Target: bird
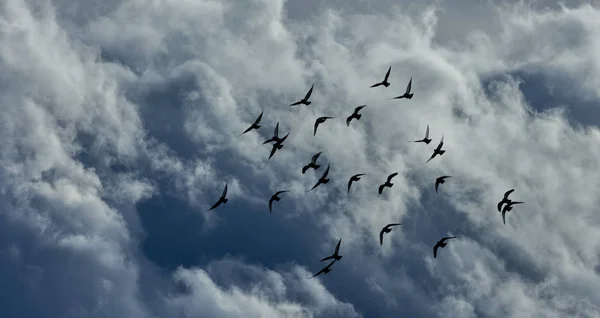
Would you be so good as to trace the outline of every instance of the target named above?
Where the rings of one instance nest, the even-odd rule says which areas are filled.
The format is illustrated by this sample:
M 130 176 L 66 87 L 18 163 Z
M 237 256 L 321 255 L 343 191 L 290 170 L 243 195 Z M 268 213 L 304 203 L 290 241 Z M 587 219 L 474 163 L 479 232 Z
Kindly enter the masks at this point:
M 321 274 L 326 274 L 330 272 L 331 270 L 331 266 L 336 262 L 335 260 L 329 264 L 318 272 L 313 276 L 309 278 L 313 278 Z
M 303 104 L 307 106 L 311 104 L 311 103 L 309 100 L 313 91 L 314 85 L 315 84 L 313 84 L 307 93 L 304 98 L 297 102 L 290 104 L 290 106 L 293 106 Z
M 388 79 L 390 75 L 391 71 L 391 65 L 386 73 L 383 81 L 372 85 L 371 88 L 377 87 L 382 85 L 386 87 L 388 87 L 391 83 L 388 82 Z
M 324 117 L 320 117 L 316 119 L 314 126 L 314 131 L 313 136 L 315 136 L 317 131 L 318 126 L 323 123 L 328 119 L 332 119 L 335 117 L 331 117 L 325 116 Z
M 278 201 L 282 198 L 278 195 L 291 191 L 289 190 L 284 190 L 282 191 L 278 191 L 274 194 L 271 197 L 269 201 L 269 211 L 272 212 L 272 207 L 273 201 Z
M 266 144 L 270 142 L 277 142 L 282 140 L 278 137 L 278 133 L 279 123 L 278 121 L 275 127 L 274 132 L 274 133 L 273 137 L 269 139 L 262 143 L 265 144 Z
M 438 191 L 438 186 L 445 183 L 445 179 L 447 178 L 451 178 L 451 176 L 441 176 L 437 178 L 436 177 L 435 186 L 436 194 Z
M 327 168 L 323 174 L 318 180 L 316 184 L 308 191 L 310 191 L 314 189 L 320 185 L 321 184 L 325 184 L 329 182 L 330 180 L 326 178 L 329 172 L 330 166 L 330 164 L 328 164 Z
M 222 204 L 223 204 L 227 203 L 228 199 L 226 199 L 226 196 L 228 188 L 227 183 L 226 183 L 225 187 L 219 199 L 207 212 L 216 208 Z
M 341 260 L 343 256 L 339 255 L 339 251 L 342 239 L 340 238 L 335 248 L 334 254 L 331 255 L 322 259 L 321 262 L 326 260 L 333 259 L 336 261 L 337 261 Z
M 388 233 L 392 231 L 392 227 L 394 226 L 401 225 L 401 223 L 391 223 L 393 224 L 389 224 L 382 228 L 382 229 L 380 232 L 380 245 L 382 245 L 383 241 L 383 237 L 384 233 Z
M 283 148 L 283 143 L 287 138 L 289 135 L 289 133 L 282 138 L 275 142 L 272 146 L 272 147 L 268 160 L 271 159 L 276 152 L 278 150 Z
M 361 179 L 360 177 L 365 175 L 367 174 L 365 174 L 363 173 L 354 175 L 349 179 L 348 184 L 348 193 L 349 193 L 352 183 L 360 180 Z
M 503 204 L 511 202 L 511 200 L 507 197 L 509 197 L 511 193 L 515 191 L 515 189 L 511 189 L 507 191 L 506 191 L 504 195 L 502 200 L 498 202 L 497 207 L 498 212 L 501 212 L 502 206 Z
M 262 118 L 263 114 L 264 111 L 260 113 L 260 114 L 256 119 L 252 125 L 243 132 L 240 136 L 254 129 L 258 130 L 261 126 L 259 124 Z
M 505 216 L 506 212 L 510 212 L 511 211 L 513 207 L 512 206 L 516 204 L 521 204 L 525 202 L 521 202 L 511 201 L 507 203 L 502 210 L 502 214 L 503 224 L 505 224 Z
M 429 139 L 429 125 L 427 125 L 426 134 L 425 133 L 425 138 L 422 138 L 424 139 L 413 141 L 416 142 L 422 142 L 426 144 L 428 144 L 433 140 Z
M 322 151 L 319 152 L 312 156 L 310 163 L 309 163 L 302 168 L 302 174 L 305 174 L 306 171 L 311 168 L 316 170 L 321 166 L 316 163 L 316 162 L 321 154 L 322 154 Z
M 436 149 L 434 149 L 434 151 L 432 155 L 426 163 L 433 159 L 436 155 L 440 155 L 440 156 L 444 154 L 445 152 L 446 151 L 441 149 L 443 145 L 444 136 L 442 136 L 441 140 Z
M 444 242 L 447 240 L 457 238 L 453 236 L 450 237 L 445 237 L 439 240 L 435 245 L 433 251 L 434 257 L 435 259 L 437 255 L 437 251 L 439 247 L 443 248 L 448 244 Z
M 391 181 L 397 174 L 398 176 L 398 172 L 397 172 L 390 174 L 387 178 L 386 182 L 383 184 L 379 186 L 379 191 L 378 189 L 379 194 L 382 194 L 384 188 L 387 187 L 391 188 L 393 186 L 393 182 L 392 184 Z
M 403 98 L 412 99 L 413 95 L 414 94 L 410 93 L 412 84 L 412 77 L 411 77 L 406 89 L 406 92 L 402 95 L 392 98 L 395 99 L 401 99 Z
M 357 107 L 356 107 L 353 113 L 349 116 L 348 116 L 346 120 L 347 126 L 349 126 L 349 125 L 353 118 L 354 119 L 359 120 L 362 116 L 359 112 L 362 108 L 366 107 L 366 105 L 362 105 Z

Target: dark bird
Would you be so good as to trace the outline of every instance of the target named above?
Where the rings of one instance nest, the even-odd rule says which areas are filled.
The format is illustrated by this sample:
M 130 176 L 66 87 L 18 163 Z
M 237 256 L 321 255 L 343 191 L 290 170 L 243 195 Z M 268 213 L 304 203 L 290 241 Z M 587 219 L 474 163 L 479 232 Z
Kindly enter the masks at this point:
M 401 99 L 403 98 L 412 99 L 413 95 L 414 94 L 410 93 L 412 84 L 412 77 L 411 77 L 406 89 L 406 92 L 402 95 L 392 98 L 395 99 Z
M 270 142 L 281 142 L 281 138 L 278 137 L 278 133 L 279 123 L 278 121 L 275 127 L 274 132 L 274 133 L 273 137 L 269 139 L 262 143 L 265 144 L 266 144 Z
M 316 119 L 314 126 L 314 131 L 313 136 L 315 136 L 317 131 L 318 126 L 323 123 L 328 119 L 331 119 L 335 117 L 333 117 L 323 116 L 325 117 L 320 117 Z
M 316 170 L 321 166 L 316 163 L 316 162 L 321 154 L 322 154 L 322 151 L 321 151 L 312 156 L 310 163 L 309 163 L 302 168 L 302 174 L 305 174 L 306 171 L 311 168 Z
M 289 135 L 289 133 L 282 138 L 275 142 L 272 146 L 272 147 L 268 160 L 271 159 L 278 149 L 279 150 L 283 148 L 283 143 L 287 138 Z
M 444 242 L 447 240 L 457 238 L 452 236 L 453 237 L 445 237 L 438 241 L 435 245 L 433 251 L 434 257 L 435 259 L 437 255 L 437 251 L 439 247 L 443 248 L 448 244 Z
M 506 213 L 511 211 L 513 207 L 512 206 L 516 204 L 521 204 L 525 202 L 521 202 L 511 201 L 507 203 L 506 204 L 502 210 L 502 214 L 503 224 L 505 224 L 505 215 Z
M 260 114 L 251 126 L 244 131 L 240 136 L 254 129 L 258 130 L 261 126 L 259 124 L 262 118 L 263 114 L 263 112 L 260 113 Z
M 220 198 L 219 199 L 207 212 L 216 208 L 222 204 L 223 204 L 227 203 L 228 199 L 226 199 L 227 189 L 228 189 L 227 184 L 227 182 Z
M 383 237 L 384 233 L 388 233 L 392 231 L 392 227 L 394 226 L 401 225 L 401 223 L 391 223 L 393 224 L 389 224 L 384 227 L 383 228 L 380 232 L 380 245 L 382 245 L 383 241 Z
M 289 105 L 292 106 L 303 104 L 307 106 L 311 104 L 311 103 L 309 100 L 310 97 L 313 91 L 314 85 L 315 84 L 313 84 L 307 93 L 304 98 L 297 102 L 296 102 Z
M 372 87 L 370 88 L 377 87 L 383 85 L 383 86 L 388 87 L 391 83 L 388 82 L 389 77 L 391 72 L 391 65 L 385 75 L 385 76 L 383 81 L 375 84 L 369 87 Z
M 352 183 L 360 180 L 361 179 L 360 177 L 365 175 L 367 174 L 365 174 L 363 173 L 354 175 L 349 179 L 348 184 L 348 193 L 349 193 Z
M 425 142 L 423 143 L 428 144 L 433 140 L 429 139 L 429 125 L 427 125 L 426 134 L 425 133 L 425 138 L 424 138 L 421 140 L 413 141 L 416 142 Z
M 445 183 L 445 179 L 450 178 L 452 177 L 450 176 L 441 176 L 437 178 L 436 179 L 435 184 L 435 188 L 436 194 L 438 191 L 438 186 Z
M 444 136 L 443 135 L 439 144 L 435 150 L 434 148 L 434 151 L 432 155 L 426 163 L 433 159 L 436 155 L 440 155 L 440 156 L 444 154 L 445 152 L 446 151 L 441 149 L 443 145 Z
M 329 163 L 327 168 L 323 174 L 319 179 L 317 182 L 309 191 L 313 190 L 321 184 L 325 184 L 329 182 L 331 180 L 327 178 L 327 177 L 330 168 L 330 164 Z
M 279 191 L 272 195 L 272 196 L 269 201 L 269 211 L 272 212 L 272 207 L 273 201 L 278 201 L 282 198 L 278 195 L 291 191 L 289 190 L 282 190 L 284 191 Z
M 511 193 L 515 191 L 515 189 L 511 189 L 507 191 L 506 191 L 504 195 L 502 200 L 498 202 L 497 207 L 498 212 L 501 212 L 502 206 L 503 204 L 511 202 L 511 200 L 507 197 L 509 197 Z
M 354 111 L 346 120 L 347 126 L 349 126 L 349 125 L 353 118 L 354 119 L 358 120 L 363 116 L 358 112 L 365 107 L 366 107 L 366 105 L 362 105 L 357 107 L 356 107 Z
M 335 260 L 329 264 L 318 272 L 313 276 L 309 278 L 313 278 L 321 274 L 326 274 L 330 272 L 331 270 L 331 266 L 336 262 Z
M 386 182 L 383 184 L 379 186 L 379 191 L 378 189 L 379 194 L 382 194 L 384 188 L 387 187 L 391 188 L 393 186 L 393 182 L 392 184 L 391 181 L 398 173 L 396 172 L 391 174 L 387 177 L 387 178 Z
M 335 249 L 334 253 L 330 256 L 326 257 L 321 260 L 321 262 L 326 260 L 333 259 L 336 261 L 337 261 L 341 260 L 343 256 L 339 255 L 339 251 L 342 239 L 340 238 L 335 248 Z

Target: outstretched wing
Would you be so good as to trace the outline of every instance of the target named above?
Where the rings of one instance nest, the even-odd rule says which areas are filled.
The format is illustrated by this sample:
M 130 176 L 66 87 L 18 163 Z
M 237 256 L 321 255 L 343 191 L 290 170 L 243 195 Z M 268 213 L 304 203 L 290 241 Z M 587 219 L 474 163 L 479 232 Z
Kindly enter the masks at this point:
M 271 214 L 272 211 L 272 206 L 274 199 L 272 196 L 269 201 L 269 210 Z
M 380 232 L 380 244 L 381 246 L 383 242 L 383 238 L 385 226 Z
M 428 139 L 429 137 L 429 125 L 427 125 L 425 138 Z
M 383 184 L 379 186 L 378 193 L 381 194 L 382 194 L 383 190 L 385 186 L 385 184 Z
M 436 258 L 437 254 L 437 251 L 439 246 L 436 244 L 433 249 L 434 258 Z
M 411 90 L 412 82 L 412 77 L 411 77 L 406 89 L 406 94 L 409 94 Z
M 350 116 L 348 116 L 346 120 L 346 123 L 349 128 L 349 125 L 353 117 L 352 115 Z
M 319 124 L 319 119 L 317 119 L 314 124 L 314 129 L 313 136 L 317 135 L 316 134 L 317 129 Z
M 304 98 L 305 101 L 309 99 L 313 91 L 314 85 L 314 83 L 309 90 Z
M 330 164 L 328 164 L 327 168 L 323 174 L 321 178 L 326 178 L 329 172 L 330 168 Z
M 348 194 L 349 192 L 353 181 L 353 177 L 351 177 L 348 182 L 348 187 L 347 185 Z
M 312 156 L 311 161 L 314 164 L 316 164 L 316 162 L 319 157 L 322 153 L 322 151 L 319 152 Z
M 254 125 L 256 125 L 261 121 L 263 114 L 264 111 L 263 110 L 254 122 Z
M 384 80 L 384 82 L 387 81 L 390 75 L 391 71 L 391 65 L 385 75 Z
M 366 105 L 362 105 L 357 107 L 356 107 L 354 111 L 355 114 L 358 114 L 359 111 L 365 107 L 366 107 Z
M 279 122 L 278 121 L 274 129 L 274 137 L 278 137 Z
M 438 179 L 437 178 L 435 184 L 435 188 L 436 194 L 438 191 L 439 184 L 440 184 Z
M 340 239 L 337 244 L 335 250 L 334 255 L 338 255 L 338 254 L 340 247 L 342 239 L 340 237 Z
M 274 144 L 272 147 L 270 154 L 268 159 L 272 158 L 273 156 L 276 152 L 278 148 L 277 149 L 277 144 Z
M 210 211 L 216 208 L 221 205 L 222 201 L 220 200 L 219 200 L 207 211 Z
M 226 184 L 225 187 L 222 193 L 221 198 L 225 198 L 227 193 L 228 186 L 226 182 Z
M 387 179 L 387 182 L 391 182 L 391 181 L 394 177 L 398 175 L 398 172 L 396 172 L 391 174 L 390 174 Z
M 515 189 L 512 189 L 508 190 L 506 193 L 505 191 L 504 198 L 506 200 L 508 200 L 509 195 L 513 192 L 515 191 Z

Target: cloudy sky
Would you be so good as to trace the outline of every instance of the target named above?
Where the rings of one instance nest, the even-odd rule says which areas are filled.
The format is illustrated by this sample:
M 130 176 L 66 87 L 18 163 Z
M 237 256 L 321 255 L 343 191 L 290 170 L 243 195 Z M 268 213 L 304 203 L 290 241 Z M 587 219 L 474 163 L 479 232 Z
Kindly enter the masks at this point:
M 600 317 L 600 6 L 589 1 L 515 1 L 213 0 L 4 0 L 0 2 L 0 307 L 3 317 L 127 317 L 131 318 L 194 317 L 334 317 Z M 327 264 L 318 260 L 331 254 L 340 237 L 342 258 L 328 275 L 307 279 Z M 514 188 L 513 199 L 526 202 L 506 214 L 506 225 L 495 207 L 506 190 Z M 281 135 L 290 132 L 284 147 L 267 161 L 271 146 L 263 144 L 279 121 Z M 288 107 L 314 84 L 311 106 Z M 319 150 L 321 169 L 302 174 L 301 169 Z M 330 183 L 306 193 L 330 163 Z M 431 250 L 438 239 L 456 235 L 434 260 Z M 229 203 L 206 213 L 218 198 L 227 182 Z M 290 190 L 268 213 L 268 199 L 277 190 Z M 347 127 L 344 119 L 363 103 L 362 118 Z M 425 164 L 443 135 L 446 153 Z M 385 224 L 402 223 L 386 236 L 381 247 L 378 233 Z M 391 66 L 390 87 L 371 88 Z M 377 187 L 395 171 L 394 186 L 377 195 Z M 390 100 L 403 93 L 412 76 L 413 99 Z M 264 111 L 260 129 L 238 137 Z M 436 195 L 433 181 L 440 175 L 452 175 Z M 348 178 L 358 172 L 366 175 L 346 193 Z M 336 117 L 321 125 L 313 138 L 313 122 L 320 116 Z M 431 144 L 411 142 L 423 138 L 429 124 Z

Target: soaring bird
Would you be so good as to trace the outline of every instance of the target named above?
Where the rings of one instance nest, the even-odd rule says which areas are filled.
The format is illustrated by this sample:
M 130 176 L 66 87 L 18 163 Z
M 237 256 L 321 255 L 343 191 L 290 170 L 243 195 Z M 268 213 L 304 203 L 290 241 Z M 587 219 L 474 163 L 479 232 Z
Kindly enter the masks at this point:
M 361 179 L 360 177 L 365 175 L 367 174 L 365 174 L 363 173 L 354 175 L 349 179 L 348 184 L 348 193 L 349 193 L 352 183 L 360 180 Z
M 413 141 L 416 142 L 422 142 L 426 144 L 428 144 L 433 140 L 429 139 L 429 125 L 427 125 L 426 131 L 425 138 L 422 138 L 424 139 Z
M 331 270 L 331 266 L 336 262 L 335 260 L 329 264 L 314 275 L 315 276 L 313 276 L 309 278 L 313 278 L 320 275 L 321 274 L 326 274 L 330 272 Z
M 393 98 L 394 99 L 401 99 L 403 98 L 412 99 L 413 95 L 414 94 L 410 93 L 412 84 L 412 77 L 411 77 L 406 89 L 405 93 L 404 94 Z
M 321 177 L 319 178 L 317 182 L 309 191 L 313 190 L 321 184 L 325 184 L 329 182 L 331 180 L 327 178 L 327 177 L 330 168 L 330 164 L 328 164 L 327 168 Z
M 226 183 L 225 187 L 219 199 L 207 212 L 216 208 L 222 204 L 223 204 L 227 203 L 228 199 L 226 199 L 227 190 L 228 188 Z
M 426 163 L 433 159 L 436 155 L 440 155 L 440 156 L 444 154 L 445 152 L 445 150 L 442 150 L 443 143 L 444 137 L 443 135 L 441 139 L 441 140 L 436 149 L 434 149 L 434 151 L 432 155 Z
M 281 138 L 278 137 L 278 133 L 279 123 L 278 121 L 274 129 L 274 133 L 273 137 L 269 139 L 262 143 L 265 144 L 266 144 L 270 142 L 281 142 Z
M 435 188 L 436 194 L 438 191 L 438 186 L 445 183 L 445 179 L 450 178 L 452 177 L 450 176 L 441 176 L 437 178 L 436 179 L 435 184 Z
M 502 200 L 498 202 L 497 207 L 498 212 L 501 212 L 502 206 L 503 204 L 511 202 L 511 201 L 509 198 L 510 194 L 515 191 L 515 189 L 511 189 L 507 191 L 506 191 L 504 195 Z
M 328 259 L 333 259 L 336 261 L 337 261 L 341 260 L 343 256 L 339 255 L 339 251 L 342 239 L 340 238 L 335 248 L 335 249 L 334 253 L 330 256 L 324 258 L 320 261 L 330 260 Z
M 393 186 L 393 182 L 392 184 L 391 181 L 397 174 L 398 176 L 398 172 L 396 172 L 391 174 L 387 177 L 387 178 L 386 182 L 384 184 L 380 185 L 378 190 L 379 194 L 382 194 L 384 188 L 387 187 L 391 188 Z
M 382 245 L 383 241 L 383 237 L 384 233 L 388 233 L 392 231 L 392 227 L 394 226 L 401 225 L 401 223 L 391 223 L 393 224 L 389 224 L 384 227 L 383 228 L 380 232 L 380 245 Z
M 287 138 L 289 135 L 289 133 L 282 138 L 275 142 L 272 146 L 272 147 L 268 160 L 271 159 L 276 152 L 278 150 L 283 148 L 283 143 Z
M 443 248 L 448 244 L 444 242 L 450 239 L 457 238 L 452 236 L 453 237 L 445 237 L 439 240 L 435 245 L 433 251 L 434 257 L 435 259 L 437 255 L 437 251 L 439 247 Z
M 240 136 L 254 129 L 258 130 L 261 126 L 259 124 L 262 118 L 263 114 L 263 112 L 261 112 L 259 116 L 256 119 L 252 125 L 243 132 Z
M 506 213 L 511 211 L 513 207 L 512 206 L 516 204 L 521 204 L 525 202 L 521 202 L 511 201 L 507 203 L 506 204 L 502 210 L 502 214 L 503 224 L 505 224 L 505 217 Z
M 269 211 L 272 212 L 272 207 L 273 201 L 278 201 L 282 198 L 278 195 L 291 191 L 289 190 L 285 190 L 281 191 L 278 191 L 274 194 L 272 196 L 269 201 Z
M 302 174 L 305 174 L 306 171 L 311 168 L 316 170 L 321 166 L 316 163 L 316 162 L 321 154 L 322 154 L 322 151 L 321 151 L 312 156 L 310 163 L 309 163 L 302 168 Z
M 349 125 L 353 118 L 354 119 L 358 120 L 363 116 L 358 112 L 365 107 L 366 107 L 366 105 L 362 105 L 357 107 L 356 107 L 353 113 L 349 116 L 348 116 L 346 120 L 347 126 L 349 126 Z
M 377 87 L 383 85 L 383 86 L 388 87 L 391 83 L 388 82 L 388 79 L 390 75 L 391 71 L 391 65 L 385 75 L 385 76 L 383 81 L 375 84 L 369 87 L 372 87 L 370 88 Z
M 296 102 L 289 105 L 292 106 L 303 104 L 307 106 L 311 104 L 311 103 L 309 100 L 310 97 L 313 91 L 314 85 L 315 84 L 313 84 L 307 93 L 304 98 L 297 102 Z
M 325 117 L 320 117 L 316 119 L 314 126 L 314 131 L 313 136 L 315 136 L 317 131 L 318 126 L 323 123 L 328 119 L 331 119 L 335 117 L 333 117 L 323 116 Z

